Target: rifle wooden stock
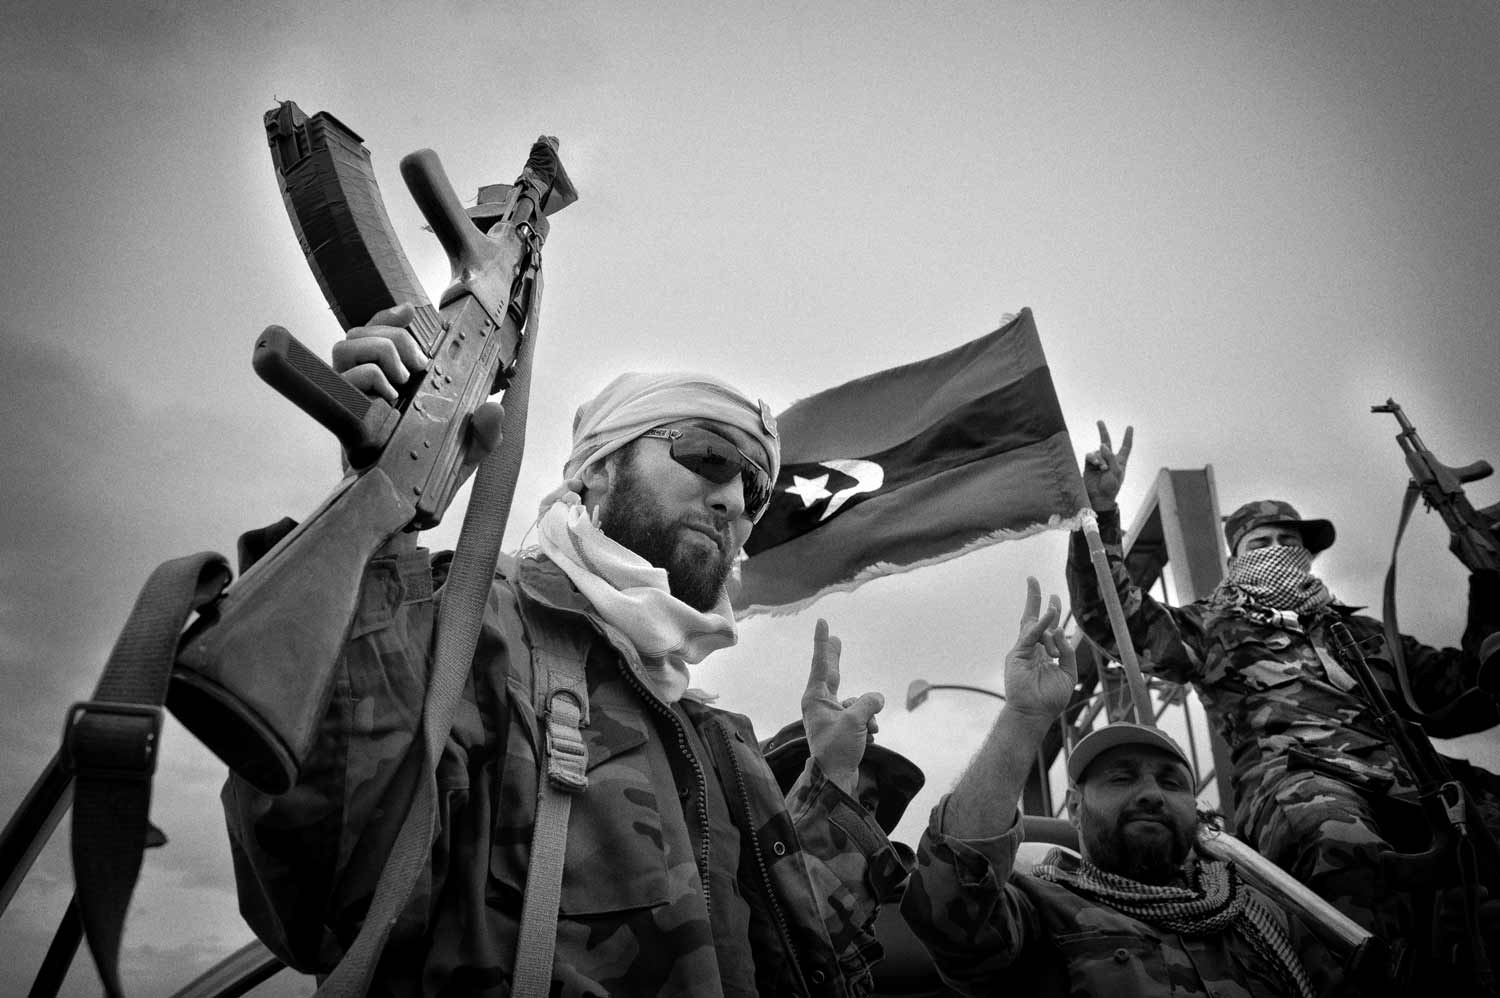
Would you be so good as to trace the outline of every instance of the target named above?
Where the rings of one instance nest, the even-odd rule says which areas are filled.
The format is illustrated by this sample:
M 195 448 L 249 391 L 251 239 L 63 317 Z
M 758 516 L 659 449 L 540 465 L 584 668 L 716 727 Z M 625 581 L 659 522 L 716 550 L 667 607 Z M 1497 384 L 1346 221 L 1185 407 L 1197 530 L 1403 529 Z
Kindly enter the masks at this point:
M 316 510 L 257 562 L 183 636 L 167 704 L 178 718 L 237 773 L 265 792 L 280 794 L 292 786 L 324 714 L 367 564 L 380 548 L 402 532 L 429 528 L 440 521 L 465 475 L 464 458 L 472 414 L 508 378 L 540 288 L 540 251 L 549 223 L 533 209 L 559 190 L 564 205 L 576 197 L 551 144 L 540 140 L 513 192 L 507 214 L 485 235 L 469 220 L 431 150 L 405 157 L 401 171 L 429 223 L 450 255 L 454 276 L 439 312 L 421 300 L 414 332 L 428 350 L 429 367 L 404 388 L 397 407 L 367 399 L 277 326 L 258 340 L 256 367 L 271 383 L 340 437 L 354 469 Z M 532 168 L 539 156 L 556 170 L 551 176 Z

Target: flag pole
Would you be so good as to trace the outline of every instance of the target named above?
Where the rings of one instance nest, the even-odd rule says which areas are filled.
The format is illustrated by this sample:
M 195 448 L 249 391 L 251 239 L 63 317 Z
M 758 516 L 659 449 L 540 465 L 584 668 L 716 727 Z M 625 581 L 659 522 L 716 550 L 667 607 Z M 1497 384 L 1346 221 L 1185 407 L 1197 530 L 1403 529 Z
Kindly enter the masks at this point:
M 1125 671 L 1134 709 L 1136 723 L 1155 727 L 1155 720 L 1151 707 L 1148 688 L 1138 661 L 1098 528 L 1096 515 L 1094 509 L 1086 508 L 1081 512 L 1081 524 L 1101 594 L 1105 603 L 1120 663 Z

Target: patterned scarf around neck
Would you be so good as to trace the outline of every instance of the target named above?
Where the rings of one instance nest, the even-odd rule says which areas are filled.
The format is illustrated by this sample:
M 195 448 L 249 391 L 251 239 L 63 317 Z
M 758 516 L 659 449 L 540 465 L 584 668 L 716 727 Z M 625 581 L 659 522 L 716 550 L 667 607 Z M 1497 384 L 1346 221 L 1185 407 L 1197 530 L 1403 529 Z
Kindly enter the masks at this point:
M 1273 545 L 1242 553 L 1232 559 L 1227 576 L 1214 591 L 1211 600 L 1223 607 L 1248 603 L 1301 613 L 1317 610 L 1331 602 L 1333 598 L 1323 581 L 1310 573 L 1312 554 L 1305 548 Z
M 1270 912 L 1249 892 L 1232 863 L 1202 860 L 1191 865 L 1189 886 L 1160 886 L 1147 884 L 1101 870 L 1086 860 L 1076 860 L 1061 850 L 1055 850 L 1032 871 L 1037 878 L 1057 883 L 1140 921 L 1181 935 L 1206 936 L 1232 931 L 1241 936 L 1278 971 L 1290 995 L 1315 998 L 1312 985 L 1287 936 Z
M 726 594 L 710 612 L 697 611 L 670 593 L 666 572 L 602 533 L 576 495 L 568 495 L 553 504 L 542 515 L 538 524 L 538 548 L 561 568 L 604 620 L 623 632 L 639 652 L 648 682 L 663 700 L 673 704 L 689 693 L 702 700 L 708 696 L 688 689 L 688 666 L 702 660 L 711 652 L 734 644 L 737 639 L 733 613 Z

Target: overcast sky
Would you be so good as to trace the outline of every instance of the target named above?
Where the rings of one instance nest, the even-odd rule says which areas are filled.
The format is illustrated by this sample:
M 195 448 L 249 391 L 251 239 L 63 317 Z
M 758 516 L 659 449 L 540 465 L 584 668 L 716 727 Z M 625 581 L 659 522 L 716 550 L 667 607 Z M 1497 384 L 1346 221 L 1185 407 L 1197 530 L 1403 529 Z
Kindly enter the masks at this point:
M 88 694 L 139 587 L 159 560 L 208 547 L 231 553 L 240 530 L 311 510 L 338 476 L 332 440 L 250 372 L 251 340 L 268 323 L 282 323 L 324 353 L 340 333 L 302 258 L 275 185 L 260 119 L 278 98 L 334 113 L 367 141 L 396 230 L 433 296 L 447 283 L 447 264 L 396 174 L 402 154 L 432 146 L 462 195 L 514 176 L 537 133 L 556 134 L 582 199 L 554 220 L 526 463 L 515 506 L 525 512 L 556 482 L 574 406 L 621 369 L 694 368 L 716 372 L 780 408 L 832 384 L 947 349 L 995 328 L 1002 314 L 1032 307 L 1078 453 L 1095 446 L 1094 419 L 1136 426 L 1136 451 L 1121 502 L 1131 519 L 1159 467 L 1213 467 L 1222 509 L 1271 495 L 1337 522 L 1340 540 L 1317 564 L 1342 599 L 1376 606 L 1405 476 L 1390 419 L 1367 408 L 1393 395 L 1449 463 L 1500 459 L 1496 267 L 1500 257 L 1500 13 L 1488 2 L 1167 2 L 748 5 L 395 2 L 379 17 L 367 5 L 148 1 L 108 5 L 20 0 L 0 37 L 5 183 L 0 189 L 0 339 L 8 356 L 0 454 L 0 815 L 7 818 L 55 745 L 66 705 Z M 910 715 L 900 705 L 912 677 L 996 686 L 1028 572 L 1060 590 L 1065 536 L 1051 533 L 829 597 L 795 618 L 756 618 L 694 677 L 769 733 L 795 716 L 817 615 L 844 637 L 845 690 L 886 693 L 881 739 L 926 767 L 930 782 L 899 831 L 910 842 L 993 718 L 994 702 L 946 693 Z M 217 797 L 223 766 L 169 725 L 153 813 L 173 843 L 149 858 L 125 944 L 131 994 L 166 994 L 250 936 L 237 915 Z M 1403 552 L 1402 625 L 1429 643 L 1456 643 L 1463 622 L 1464 576 L 1435 517 L 1419 517 Z M 20 993 L 67 898 L 68 868 L 58 839 L 0 924 L 0 992 Z M 70 978 L 70 994 L 97 993 L 87 967 Z M 1500 498 L 1492 480 L 1471 488 L 1478 506 Z

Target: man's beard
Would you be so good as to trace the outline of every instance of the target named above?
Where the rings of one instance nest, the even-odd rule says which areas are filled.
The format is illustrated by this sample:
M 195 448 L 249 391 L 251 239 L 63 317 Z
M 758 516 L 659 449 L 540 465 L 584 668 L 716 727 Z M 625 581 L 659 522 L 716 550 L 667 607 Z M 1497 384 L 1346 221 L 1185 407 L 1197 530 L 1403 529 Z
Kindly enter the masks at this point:
M 1089 861 L 1102 870 L 1145 883 L 1166 885 L 1178 877 L 1196 834 L 1196 825 L 1185 830 L 1172 824 L 1166 812 L 1135 809 L 1121 813 L 1117 822 L 1111 825 L 1085 801 L 1079 800 L 1079 830 Z M 1127 835 L 1126 824 L 1135 819 L 1159 819 L 1167 835 Z
M 599 526 L 606 535 L 667 572 L 670 592 L 695 610 L 711 610 L 719 601 L 734 558 L 729 525 L 722 519 L 705 512 L 699 525 L 713 531 L 718 557 L 705 554 L 700 548 L 686 548 L 683 543 L 684 521 L 669 521 L 656 512 L 656 500 L 644 486 L 627 454 L 616 467 L 616 477 L 606 501 L 601 505 Z

